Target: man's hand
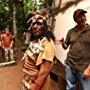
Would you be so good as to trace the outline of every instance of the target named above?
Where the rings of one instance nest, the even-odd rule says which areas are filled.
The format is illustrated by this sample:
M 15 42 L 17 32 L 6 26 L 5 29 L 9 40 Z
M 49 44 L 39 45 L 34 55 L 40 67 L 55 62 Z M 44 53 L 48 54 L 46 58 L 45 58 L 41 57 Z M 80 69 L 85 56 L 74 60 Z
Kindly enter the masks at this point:
M 90 77 L 90 63 L 87 68 L 85 70 L 83 74 L 83 78 L 86 79 L 89 77 Z
M 12 45 L 9 46 L 12 48 Z
M 3 49 L 6 49 L 4 48 L 6 47 L 2 46 Z
M 58 39 L 56 40 L 56 44 L 63 44 L 64 42 L 64 38 L 60 39 Z
M 13 48 L 13 41 L 10 45 L 10 48 Z
M 31 90 L 41 90 L 41 87 L 37 84 L 35 83 L 31 83 L 30 86 L 31 86 Z
M 62 44 L 63 49 L 65 49 L 65 51 L 68 47 L 66 43 L 64 42 L 64 38 L 60 39 L 62 40 L 56 40 L 56 44 Z
M 85 80 L 90 76 L 88 75 L 83 74 L 83 79 Z

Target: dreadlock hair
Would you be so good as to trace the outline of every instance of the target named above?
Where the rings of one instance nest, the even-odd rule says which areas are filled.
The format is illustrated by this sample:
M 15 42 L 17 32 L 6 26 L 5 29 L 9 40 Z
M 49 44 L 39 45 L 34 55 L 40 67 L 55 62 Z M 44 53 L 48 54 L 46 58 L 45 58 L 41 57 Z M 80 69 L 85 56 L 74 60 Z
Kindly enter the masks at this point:
M 55 37 L 53 32 L 52 32 L 50 27 L 48 26 L 46 22 L 45 22 L 44 26 L 45 25 L 44 31 L 45 29 L 45 34 L 46 38 L 50 41 L 51 38 L 54 42 L 55 41 Z
M 45 20 L 41 23 L 44 25 L 43 32 L 39 37 L 40 39 L 44 37 L 46 37 L 48 40 L 49 42 L 51 38 L 54 42 L 55 41 L 55 37 L 49 26 L 48 26 L 46 22 L 45 17 L 44 17 L 38 13 L 39 17 L 39 19 L 43 19 Z M 31 26 L 32 28 L 32 24 L 34 20 L 32 20 L 32 17 L 36 15 L 33 13 L 29 13 L 26 17 L 26 21 L 27 23 L 26 28 L 28 32 L 29 28 L 30 28 L 31 37 L 30 38 L 31 41 L 35 40 L 36 38 L 32 32 L 31 28 L 32 30 Z M 35 21 L 36 21 L 36 20 L 35 19 Z
M 32 12 L 28 13 L 25 17 L 25 22 L 24 20 L 25 23 L 24 28 L 24 32 L 27 32 L 28 31 L 28 27 L 31 25 L 32 21 L 32 19 L 30 19 L 34 16 L 34 12 Z

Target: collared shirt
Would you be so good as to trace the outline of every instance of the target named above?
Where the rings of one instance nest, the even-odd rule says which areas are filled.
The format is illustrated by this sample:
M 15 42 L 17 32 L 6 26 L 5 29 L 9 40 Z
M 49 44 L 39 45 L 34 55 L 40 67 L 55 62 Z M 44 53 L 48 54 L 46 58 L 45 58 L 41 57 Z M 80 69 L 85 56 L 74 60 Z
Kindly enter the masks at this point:
M 80 33 L 77 31 L 78 27 L 77 26 L 72 29 L 68 31 L 67 36 L 65 42 L 68 46 L 70 46 L 68 54 L 67 53 L 66 64 L 68 65 L 75 69 L 79 70 L 83 72 L 85 69 L 90 63 L 90 26 L 88 25 L 87 24 L 87 29 L 86 27 L 84 31 Z
M 39 66 L 44 62 L 44 60 L 48 61 L 53 62 L 54 57 L 56 53 L 56 52 L 53 40 L 51 38 L 50 42 L 45 38 L 44 40 L 44 38 L 39 42 L 42 42 L 42 47 L 43 45 L 44 50 L 39 51 L 38 55 L 37 56 L 36 58 L 34 54 L 36 54 L 30 50 L 26 50 L 26 58 L 24 66 L 23 71 L 28 74 L 33 76 L 37 76 L 38 72 L 39 72 L 38 67 Z

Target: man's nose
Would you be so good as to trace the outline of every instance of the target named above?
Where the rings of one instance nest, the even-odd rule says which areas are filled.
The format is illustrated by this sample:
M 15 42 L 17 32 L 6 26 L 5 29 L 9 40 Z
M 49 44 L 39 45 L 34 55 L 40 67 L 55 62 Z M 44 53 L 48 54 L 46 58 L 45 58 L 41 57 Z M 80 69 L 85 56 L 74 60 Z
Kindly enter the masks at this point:
M 36 23 L 35 28 L 39 29 L 41 27 L 37 24 Z
M 85 17 L 83 16 L 80 18 L 85 19 Z

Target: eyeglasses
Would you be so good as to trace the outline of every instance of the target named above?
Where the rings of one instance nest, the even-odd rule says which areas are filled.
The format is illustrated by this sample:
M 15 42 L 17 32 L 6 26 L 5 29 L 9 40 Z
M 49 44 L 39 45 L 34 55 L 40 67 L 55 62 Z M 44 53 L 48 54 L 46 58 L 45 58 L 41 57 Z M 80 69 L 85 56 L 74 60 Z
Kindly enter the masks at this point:
M 43 25 L 43 23 L 41 22 L 35 21 L 37 22 L 33 22 L 32 26 L 36 25 L 35 24 L 39 25 Z

